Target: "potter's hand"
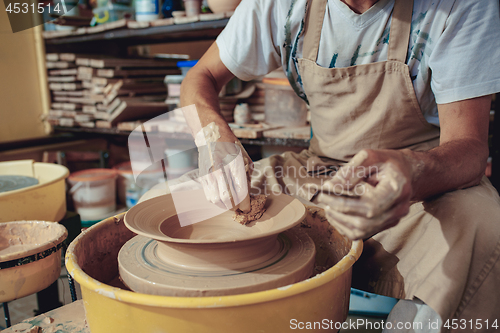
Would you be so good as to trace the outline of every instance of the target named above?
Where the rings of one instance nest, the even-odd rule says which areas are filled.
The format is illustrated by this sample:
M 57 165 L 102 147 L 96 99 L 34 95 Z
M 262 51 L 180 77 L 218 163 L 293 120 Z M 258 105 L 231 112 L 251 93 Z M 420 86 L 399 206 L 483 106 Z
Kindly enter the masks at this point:
M 408 212 L 412 195 L 412 178 L 415 168 L 411 161 L 407 158 L 403 151 L 387 150 L 363 150 L 354 156 L 351 161 L 338 170 L 335 176 L 321 187 L 321 192 L 316 199 L 325 210 L 328 219 L 338 231 L 353 240 L 367 238 L 381 231 L 396 225 Z M 342 193 L 347 195 L 338 195 Z
M 253 168 L 253 164 L 250 158 L 239 142 L 211 142 L 208 141 L 206 145 L 200 145 L 197 143 L 199 154 L 199 174 L 206 198 L 211 202 L 222 208 L 230 209 L 234 209 L 238 208 L 245 212 L 250 210 L 250 199 L 248 194 L 249 184 L 249 176 Z

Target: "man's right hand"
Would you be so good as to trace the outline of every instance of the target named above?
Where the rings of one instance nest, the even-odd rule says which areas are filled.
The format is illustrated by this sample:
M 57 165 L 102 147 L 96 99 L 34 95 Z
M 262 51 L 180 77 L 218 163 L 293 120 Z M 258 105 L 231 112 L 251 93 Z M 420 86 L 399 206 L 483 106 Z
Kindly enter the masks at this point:
M 249 176 L 252 172 L 253 164 L 247 153 L 239 143 L 225 142 L 219 142 L 211 143 L 198 147 L 199 155 L 199 175 L 207 200 L 215 204 L 220 207 L 233 210 L 237 208 L 245 212 L 250 210 L 249 189 Z

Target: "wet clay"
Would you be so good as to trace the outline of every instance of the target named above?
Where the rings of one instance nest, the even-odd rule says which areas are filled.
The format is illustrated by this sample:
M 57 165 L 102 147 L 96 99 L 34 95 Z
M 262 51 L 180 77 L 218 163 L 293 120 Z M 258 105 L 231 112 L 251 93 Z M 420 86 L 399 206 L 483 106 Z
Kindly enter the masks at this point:
M 238 209 L 235 212 L 233 219 L 241 224 L 246 225 L 252 222 L 261 218 L 265 211 L 266 196 L 262 194 L 260 195 L 254 195 L 250 194 L 250 205 L 251 207 L 249 212 L 245 213 Z
M 216 122 L 211 122 L 211 123 L 204 127 L 196 134 L 195 139 L 195 143 L 197 147 L 198 147 L 212 143 L 216 142 L 220 137 L 219 128 L 215 123 Z
M 51 245 L 51 242 L 55 242 L 63 233 L 63 229 L 57 223 L 32 221 L 34 222 L 23 221 L 21 222 L 11 222 L 0 225 L 0 261 L 10 260 L 33 254 L 55 245 Z

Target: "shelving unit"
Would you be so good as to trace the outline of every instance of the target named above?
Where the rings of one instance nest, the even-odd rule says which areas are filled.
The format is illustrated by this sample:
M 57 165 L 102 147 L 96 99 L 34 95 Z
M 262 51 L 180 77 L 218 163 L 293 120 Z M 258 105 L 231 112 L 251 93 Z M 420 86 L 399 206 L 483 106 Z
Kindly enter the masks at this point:
M 78 31 L 70 35 L 45 39 L 46 53 L 96 53 L 114 56 L 126 56 L 128 46 L 194 41 L 214 40 L 227 24 L 231 13 L 225 13 L 225 18 L 214 20 L 201 20 L 194 22 L 175 25 L 173 21 L 165 22 L 169 25 L 158 25 L 135 29 L 127 28 L 127 22 L 122 22 L 121 28 L 94 33 L 79 34 Z M 68 132 L 78 137 L 115 136 L 127 136 L 131 132 L 119 130 L 115 128 L 108 129 L 98 128 L 75 128 L 54 126 L 55 133 L 63 133 Z M 307 148 L 309 144 L 309 139 L 275 138 L 265 138 L 251 139 L 241 138 L 242 143 L 259 146 L 265 146 L 269 145 Z M 166 138 L 183 140 L 192 139 L 188 133 L 164 133 Z
M 102 53 L 116 55 L 125 55 L 128 46 L 189 41 L 214 40 L 223 29 L 229 20 L 229 18 L 219 20 L 194 22 L 190 23 L 159 26 L 155 26 L 139 29 L 122 28 L 114 30 L 104 31 L 99 33 L 79 35 L 73 35 L 56 38 L 45 39 L 46 53 L 53 53 L 69 52 L 78 53 Z
M 126 137 L 132 132 L 128 131 L 122 131 L 115 128 L 108 129 L 94 128 L 68 127 L 54 126 L 55 132 L 60 134 L 67 133 L 72 133 L 75 138 L 83 139 L 87 137 L 89 138 L 97 136 L 113 136 Z M 243 144 L 247 144 L 259 146 L 263 146 L 270 145 L 277 146 L 300 147 L 306 148 L 310 145 L 308 140 L 284 138 L 264 138 L 252 139 L 240 138 L 240 140 Z M 189 140 L 193 140 L 190 134 L 184 133 L 161 133 L 161 136 L 166 139 Z

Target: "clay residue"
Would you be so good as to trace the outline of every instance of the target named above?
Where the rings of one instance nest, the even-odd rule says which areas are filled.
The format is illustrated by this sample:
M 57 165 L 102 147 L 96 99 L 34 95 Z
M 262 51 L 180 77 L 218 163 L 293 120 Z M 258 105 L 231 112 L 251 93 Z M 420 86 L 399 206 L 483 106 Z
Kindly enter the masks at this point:
M 264 194 L 258 195 L 250 195 L 250 211 L 246 213 L 243 212 L 239 209 L 236 210 L 233 219 L 241 224 L 245 225 L 260 218 L 264 214 L 265 210 L 264 206 L 267 198 Z
M 216 142 L 220 137 L 219 128 L 215 123 L 216 122 L 211 122 L 211 123 L 204 127 L 202 129 L 195 137 L 195 143 L 197 147 L 198 147 L 212 143 Z

